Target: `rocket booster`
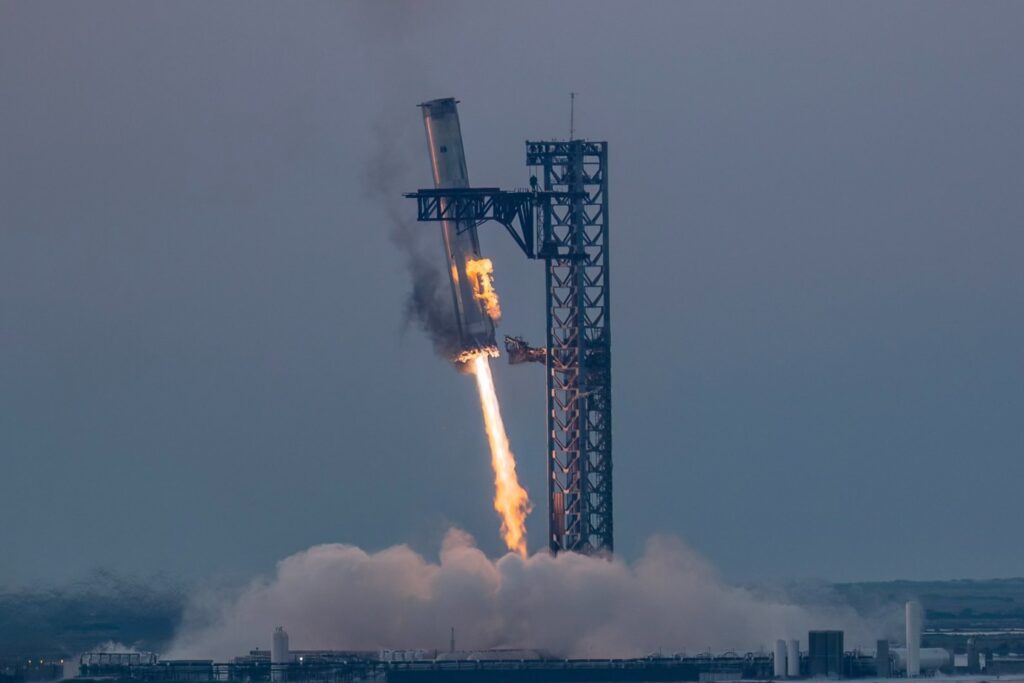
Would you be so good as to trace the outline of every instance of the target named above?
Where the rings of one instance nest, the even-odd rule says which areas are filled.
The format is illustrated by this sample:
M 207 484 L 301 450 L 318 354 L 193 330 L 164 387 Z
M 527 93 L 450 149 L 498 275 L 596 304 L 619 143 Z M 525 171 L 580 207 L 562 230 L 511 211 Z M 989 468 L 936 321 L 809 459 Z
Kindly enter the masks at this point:
M 478 261 L 481 257 L 477 231 L 474 225 L 453 221 L 441 221 L 441 229 L 453 297 L 455 316 L 459 332 L 460 352 L 454 360 L 466 360 L 471 356 L 480 352 L 497 357 L 494 322 L 485 305 L 474 293 L 480 291 L 479 273 L 467 271 L 467 263 Z M 421 104 L 434 179 L 435 189 L 468 188 L 469 182 L 456 103 L 454 98 L 443 98 Z

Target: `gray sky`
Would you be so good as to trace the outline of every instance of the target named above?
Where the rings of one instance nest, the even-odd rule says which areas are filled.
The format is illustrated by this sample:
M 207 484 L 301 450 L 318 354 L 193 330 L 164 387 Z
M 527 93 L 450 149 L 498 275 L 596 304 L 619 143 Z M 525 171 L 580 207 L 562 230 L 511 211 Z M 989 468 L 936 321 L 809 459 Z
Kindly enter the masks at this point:
M 617 545 L 629 557 L 656 531 L 680 535 L 734 578 L 809 576 L 840 579 L 974 577 L 1024 574 L 1019 504 L 1024 476 L 1024 48 L 1022 3 L 529 3 L 5 2 L 0 13 L 0 584 L 72 578 L 97 565 L 180 576 L 245 575 L 312 544 L 339 540 L 374 549 L 402 541 L 433 554 L 449 525 L 463 526 L 492 554 L 500 551 L 486 448 L 472 383 L 432 355 L 427 339 L 401 322 L 408 279 L 389 236 L 389 211 L 413 212 L 396 194 L 431 182 L 417 101 L 458 96 L 472 181 L 480 185 L 525 186 L 523 139 L 562 137 L 568 133 L 568 91 L 576 90 L 579 134 L 610 141 Z M 522 477 L 538 505 L 529 525 L 534 549 L 544 534 L 544 371 L 501 364 L 496 378 Z M 505 316 L 500 332 L 543 339 L 543 276 L 494 225 L 481 238 L 494 263 Z M 375 189 L 368 180 L 383 161 L 390 171 Z

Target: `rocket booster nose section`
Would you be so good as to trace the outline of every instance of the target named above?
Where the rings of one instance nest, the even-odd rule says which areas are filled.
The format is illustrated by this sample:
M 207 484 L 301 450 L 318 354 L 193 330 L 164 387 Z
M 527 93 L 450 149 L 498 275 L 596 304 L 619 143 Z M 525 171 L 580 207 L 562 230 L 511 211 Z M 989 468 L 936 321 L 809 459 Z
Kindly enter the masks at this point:
M 464 188 L 469 186 L 460 125 L 455 98 L 446 98 L 427 102 L 420 105 L 423 115 L 435 184 L 435 188 Z
M 491 283 L 490 262 L 481 257 L 478 236 L 475 226 L 454 221 L 441 221 L 441 229 L 453 299 L 455 316 L 459 331 L 461 353 L 457 355 L 456 360 L 484 351 L 489 355 L 497 355 L 494 326 L 495 313 L 499 311 Z M 468 188 L 469 184 L 456 99 L 444 98 L 421 104 L 435 187 L 439 189 L 453 189 Z

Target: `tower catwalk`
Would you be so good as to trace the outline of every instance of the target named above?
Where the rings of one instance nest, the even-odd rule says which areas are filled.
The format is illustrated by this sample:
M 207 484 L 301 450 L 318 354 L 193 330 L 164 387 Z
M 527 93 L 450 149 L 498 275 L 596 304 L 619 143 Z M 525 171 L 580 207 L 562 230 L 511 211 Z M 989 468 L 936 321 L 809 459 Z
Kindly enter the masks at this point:
M 609 284 L 607 143 L 579 140 L 563 142 L 526 142 L 526 160 L 545 190 L 539 196 L 541 256 L 546 263 L 547 319 L 547 387 L 549 544 L 552 552 L 566 550 L 590 554 L 614 551 L 613 528 Z

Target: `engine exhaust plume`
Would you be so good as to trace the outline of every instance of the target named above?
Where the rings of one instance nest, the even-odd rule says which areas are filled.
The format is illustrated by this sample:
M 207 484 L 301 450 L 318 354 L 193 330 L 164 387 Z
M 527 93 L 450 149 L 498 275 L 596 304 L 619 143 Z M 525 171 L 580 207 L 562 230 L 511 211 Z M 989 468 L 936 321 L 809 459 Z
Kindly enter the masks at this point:
M 523 557 L 527 555 L 525 519 L 531 508 L 527 493 L 518 481 L 515 462 L 504 426 L 488 359 L 499 355 L 494 336 L 494 325 L 501 315 L 499 300 L 493 284 L 493 263 L 482 257 L 475 223 L 465 221 L 446 220 L 441 222 L 441 233 L 452 291 L 454 315 L 459 331 L 459 350 L 450 356 L 459 369 L 469 371 L 475 376 L 490 449 L 495 479 L 494 507 L 502 519 L 501 532 L 508 549 Z M 456 99 L 442 98 L 421 104 L 435 188 L 459 190 L 470 187 Z
M 501 533 L 508 549 L 523 557 L 527 556 L 525 520 L 532 508 L 527 492 L 518 481 L 515 461 L 504 426 L 487 355 L 478 353 L 470 362 L 471 369 L 476 379 L 484 421 L 491 452 L 491 460 L 495 478 L 494 508 L 502 518 Z

